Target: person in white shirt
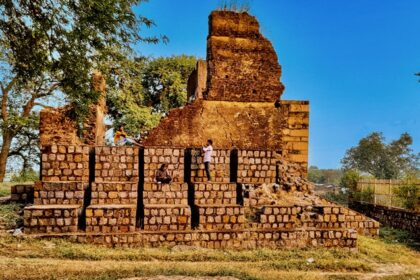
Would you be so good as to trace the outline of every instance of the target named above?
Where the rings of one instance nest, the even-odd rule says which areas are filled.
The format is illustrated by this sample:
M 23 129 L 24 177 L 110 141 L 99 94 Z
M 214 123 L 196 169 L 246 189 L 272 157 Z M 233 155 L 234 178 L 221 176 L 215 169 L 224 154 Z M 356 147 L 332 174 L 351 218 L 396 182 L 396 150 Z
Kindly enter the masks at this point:
M 204 156 L 204 161 L 206 173 L 209 182 L 210 180 L 211 182 L 210 166 L 211 158 L 213 150 L 212 143 L 213 145 L 213 141 L 210 138 L 207 142 L 207 144 L 204 148 L 203 146 Z

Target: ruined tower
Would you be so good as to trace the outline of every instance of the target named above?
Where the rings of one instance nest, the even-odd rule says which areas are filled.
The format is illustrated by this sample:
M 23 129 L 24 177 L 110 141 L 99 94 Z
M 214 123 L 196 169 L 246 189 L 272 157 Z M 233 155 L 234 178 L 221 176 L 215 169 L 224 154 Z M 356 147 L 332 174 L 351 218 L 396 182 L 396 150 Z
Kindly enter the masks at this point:
M 209 139 L 213 139 L 215 147 L 229 149 L 234 147 L 240 149 L 266 149 L 279 152 L 293 162 L 300 163 L 305 169 L 307 165 L 308 146 L 309 106 L 308 101 L 281 101 L 280 108 L 276 108 L 274 104 L 281 96 L 284 90 L 284 85 L 280 82 L 281 70 L 277 56 L 271 43 L 260 33 L 258 21 L 252 16 L 246 13 L 239 13 L 227 11 L 213 11 L 209 18 L 209 34 L 207 44 L 207 60 L 199 62 L 189 81 L 189 96 L 194 96 L 194 101 L 183 108 L 172 110 L 150 134 L 144 145 L 160 146 L 193 147 L 200 147 Z
M 249 14 L 215 10 L 209 17 L 207 61 L 200 61 L 188 80 L 188 95 L 190 103 L 184 107 L 172 110 L 149 135 L 142 148 L 135 146 L 103 146 L 103 124 L 104 102 L 96 104 L 85 128 L 86 136 L 82 139 L 77 137 L 74 123 L 58 110 L 41 112 L 41 180 L 34 185 L 34 205 L 24 208 L 24 233 L 43 236 L 70 236 L 78 241 L 115 246 L 172 246 L 180 244 L 214 248 L 234 248 L 332 246 L 355 248 L 357 232 L 375 236 L 378 232 L 378 224 L 355 212 L 338 205 L 310 196 L 311 185 L 306 179 L 308 152 L 309 103 L 305 101 L 279 101 L 284 89 L 280 80 L 281 68 L 272 45 L 260 32 L 257 20 Z M 210 138 L 214 143 L 211 165 L 212 181 L 208 181 L 204 173 L 202 145 Z M 260 197 L 261 189 L 274 191 L 280 189 L 294 197 L 305 197 L 292 204 L 279 198 L 279 193 L 271 193 L 275 198 L 270 200 Z M 156 170 L 165 163 L 173 181 L 163 185 L 156 180 Z M 94 84 L 101 93 L 105 86 L 100 76 L 94 76 Z

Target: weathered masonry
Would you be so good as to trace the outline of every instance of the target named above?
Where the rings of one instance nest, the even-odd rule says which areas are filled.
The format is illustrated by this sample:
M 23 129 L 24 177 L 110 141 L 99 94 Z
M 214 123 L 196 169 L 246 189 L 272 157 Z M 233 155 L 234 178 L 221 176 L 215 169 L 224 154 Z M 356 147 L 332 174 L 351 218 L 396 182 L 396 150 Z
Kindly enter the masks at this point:
M 25 234 L 42 237 L 67 237 L 78 241 L 113 246 L 171 246 L 179 244 L 216 248 L 298 247 L 317 246 L 352 248 L 356 246 L 357 234 L 378 235 L 378 223 L 356 212 L 324 200 L 290 203 L 278 196 L 277 189 L 296 197 L 313 197 L 310 184 L 306 179 L 308 151 L 309 102 L 305 101 L 279 101 L 285 86 L 280 82 L 281 70 L 277 56 L 270 42 L 260 34 L 258 21 L 246 13 L 219 11 L 210 14 L 207 60 L 199 62 L 188 83 L 189 104 L 182 108 L 172 110 L 143 142 L 144 148 L 104 146 L 104 133 L 103 116 L 106 111 L 103 99 L 92 107 L 92 112 L 87 122 L 84 140 L 79 138 L 73 121 L 65 115 L 66 108 L 42 111 L 40 124 L 42 160 L 40 181 L 34 185 L 34 204 L 24 209 Z M 209 138 L 214 141 L 214 151 L 211 165 L 214 181 L 206 182 L 200 148 Z M 154 179 L 156 170 L 165 162 L 174 179 L 170 184 L 157 184 Z M 257 195 L 261 185 L 273 189 L 277 196 L 269 202 Z M 94 87 L 105 93 L 103 78 L 97 73 L 94 77 Z

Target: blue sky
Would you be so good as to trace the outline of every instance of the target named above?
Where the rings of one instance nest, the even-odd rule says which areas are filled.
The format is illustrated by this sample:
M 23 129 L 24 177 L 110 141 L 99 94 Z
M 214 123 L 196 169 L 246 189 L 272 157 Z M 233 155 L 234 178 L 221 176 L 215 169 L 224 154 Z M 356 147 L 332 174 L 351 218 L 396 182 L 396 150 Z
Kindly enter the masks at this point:
M 394 139 L 404 132 L 409 132 L 414 138 L 414 150 L 420 153 L 420 86 L 414 73 L 420 71 L 420 0 L 252 0 L 251 5 L 251 13 L 259 19 L 262 32 L 274 45 L 283 69 L 282 83 L 287 87 L 282 99 L 311 101 L 309 163 L 324 168 L 335 168 L 340 166 L 340 160 L 348 148 L 357 144 L 359 139 L 374 131 L 382 131 L 387 139 Z M 138 45 L 138 52 L 154 57 L 187 54 L 205 58 L 208 16 L 211 11 L 219 6 L 220 0 L 151 0 L 137 8 L 138 13 L 151 18 L 156 22 L 157 26 L 143 34 L 167 35 L 171 41 L 166 45 Z

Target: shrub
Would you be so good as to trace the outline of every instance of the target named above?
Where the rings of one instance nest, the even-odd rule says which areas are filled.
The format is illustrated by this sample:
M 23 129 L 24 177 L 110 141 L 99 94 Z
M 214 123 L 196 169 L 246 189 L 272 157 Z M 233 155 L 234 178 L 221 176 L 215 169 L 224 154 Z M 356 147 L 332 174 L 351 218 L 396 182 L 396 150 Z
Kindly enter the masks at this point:
M 399 199 L 401 202 L 403 207 L 412 210 L 416 209 L 416 207 L 418 203 L 420 195 L 420 187 L 416 184 L 416 180 L 412 179 L 407 179 L 404 184 L 399 187 L 394 189 L 393 191 Z
M 20 183 L 29 182 L 33 182 L 38 180 L 39 178 L 39 173 L 31 169 L 32 170 L 23 171 L 19 173 L 11 175 L 11 182 Z
M 345 171 L 340 181 L 340 187 L 348 189 L 350 191 L 356 191 L 357 187 L 357 184 L 360 178 L 360 175 L 358 171 L 354 170 L 348 170 L 346 171 Z
M 372 187 L 370 186 L 369 185 L 366 189 L 358 190 L 354 192 L 353 193 L 353 198 L 354 200 L 369 203 L 373 203 L 374 201 L 374 191 Z
M 249 1 L 245 0 L 222 0 L 224 1 L 220 1 L 219 7 L 221 7 L 218 9 L 225 11 L 232 11 L 241 13 L 244 12 L 249 12 L 250 10 L 250 5 Z

